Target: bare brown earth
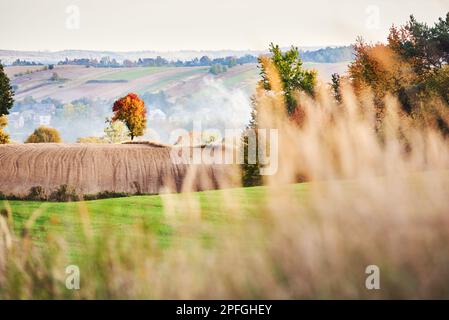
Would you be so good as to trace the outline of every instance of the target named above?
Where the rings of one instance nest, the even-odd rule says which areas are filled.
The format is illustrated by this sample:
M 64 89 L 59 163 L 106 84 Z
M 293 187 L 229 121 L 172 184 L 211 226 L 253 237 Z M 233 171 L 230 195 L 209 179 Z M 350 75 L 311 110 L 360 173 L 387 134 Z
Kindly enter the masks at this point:
M 171 161 L 170 154 L 171 147 L 142 144 L 19 144 L 0 146 L 0 192 L 7 195 L 26 196 L 32 187 L 39 186 L 43 187 L 47 192 L 52 192 L 63 184 L 76 188 L 77 193 L 84 195 L 106 191 L 117 192 L 155 194 L 165 190 L 169 191 L 198 190 L 217 188 L 226 184 L 225 177 L 231 167 L 222 165 L 204 165 L 196 166 L 185 164 L 175 164 Z

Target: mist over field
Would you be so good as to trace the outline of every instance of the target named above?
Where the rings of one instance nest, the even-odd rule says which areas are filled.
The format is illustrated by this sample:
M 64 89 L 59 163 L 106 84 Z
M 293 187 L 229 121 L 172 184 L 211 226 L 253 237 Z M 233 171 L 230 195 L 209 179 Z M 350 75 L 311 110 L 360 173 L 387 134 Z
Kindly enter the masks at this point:
M 122 95 L 132 91 L 141 94 L 146 103 L 149 122 L 148 132 L 142 139 L 149 138 L 171 143 L 169 136 L 172 130 L 181 128 L 191 131 L 194 125 L 193 120 L 200 122 L 202 127 L 223 131 L 225 127 L 232 129 L 244 129 L 248 122 L 250 111 L 250 97 L 254 94 L 259 72 L 256 63 L 237 64 L 225 72 L 212 74 L 208 66 L 175 67 L 168 64 L 160 66 L 138 66 L 122 67 L 88 66 L 89 61 L 106 61 L 111 64 L 114 58 L 93 59 L 77 58 L 76 63 L 84 63 L 88 65 L 44 64 L 33 65 L 27 60 L 21 60 L 23 53 L 16 53 L 13 63 L 5 69 L 12 80 L 12 85 L 15 90 L 15 104 L 11 111 L 8 131 L 14 141 L 21 142 L 40 124 L 53 126 L 59 131 L 64 142 L 75 142 L 80 138 L 90 136 L 103 136 L 106 118 L 111 116 L 113 102 Z M 339 62 L 304 62 L 307 68 L 318 70 L 320 79 L 325 83 L 330 81 L 331 73 L 345 71 L 348 61 Z M 350 59 L 352 50 L 345 47 L 337 51 L 341 55 L 334 55 L 333 49 L 308 51 L 309 59 L 331 61 L 338 59 Z M 198 57 L 194 57 L 191 64 L 201 64 Z M 214 58 L 218 61 L 224 58 Z
M 248 87 L 255 84 L 255 76 L 256 72 L 255 68 L 248 71 L 238 72 L 234 77 L 218 78 L 208 74 L 207 70 L 201 70 L 196 74 L 172 73 L 163 74 L 157 80 L 160 84 L 151 91 L 146 91 L 142 96 L 147 103 L 148 117 L 150 123 L 149 129 L 156 132 L 164 142 L 168 142 L 168 136 L 170 131 L 177 128 L 192 129 L 193 120 L 201 121 L 202 125 L 222 130 L 226 127 L 243 129 L 249 120 L 251 92 Z M 37 122 L 44 121 L 58 129 L 66 142 L 75 142 L 80 135 L 89 136 L 102 136 L 105 125 L 105 118 L 111 116 L 111 107 L 113 103 L 126 88 L 122 88 L 123 83 L 85 83 L 91 80 L 87 80 L 80 84 L 88 90 L 70 88 L 62 95 L 58 93 L 62 88 L 57 88 L 41 98 L 40 102 L 33 99 L 31 95 L 34 91 L 41 92 L 46 89 L 39 87 L 23 93 L 23 98 L 12 110 L 10 122 L 12 138 L 22 142 L 35 128 Z M 105 96 L 94 98 L 88 92 L 93 89 Z M 144 86 L 152 81 L 142 82 L 137 79 L 135 87 Z M 80 96 L 77 100 L 71 92 L 79 92 Z M 62 102 L 65 94 L 67 98 L 66 102 Z M 181 88 L 178 80 L 181 76 Z M 59 72 L 63 77 L 65 72 Z M 55 68 L 55 73 L 60 70 Z

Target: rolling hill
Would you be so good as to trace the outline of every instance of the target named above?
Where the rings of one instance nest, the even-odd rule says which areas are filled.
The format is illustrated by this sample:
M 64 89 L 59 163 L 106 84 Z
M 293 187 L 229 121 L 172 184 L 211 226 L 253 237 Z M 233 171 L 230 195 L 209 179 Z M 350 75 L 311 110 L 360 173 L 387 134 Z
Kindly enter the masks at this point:
M 256 64 L 247 64 L 230 68 L 227 72 L 214 76 L 208 72 L 209 67 L 142 67 L 120 68 L 98 68 L 70 65 L 55 66 L 53 70 L 45 69 L 41 66 L 16 66 L 6 67 L 6 71 L 11 80 L 16 92 L 15 99 L 19 102 L 29 95 L 37 100 L 51 98 L 66 102 L 84 97 L 92 99 L 114 99 L 128 92 L 135 92 L 139 93 L 165 91 L 170 96 L 175 98 L 185 96 L 201 90 L 205 77 L 221 81 L 228 89 L 244 89 L 248 94 L 252 92 L 259 77 Z M 333 72 L 344 73 L 347 63 L 316 63 L 306 62 L 304 67 L 317 70 L 320 78 L 324 81 L 329 81 Z M 60 80 L 55 81 L 51 78 L 55 72 Z

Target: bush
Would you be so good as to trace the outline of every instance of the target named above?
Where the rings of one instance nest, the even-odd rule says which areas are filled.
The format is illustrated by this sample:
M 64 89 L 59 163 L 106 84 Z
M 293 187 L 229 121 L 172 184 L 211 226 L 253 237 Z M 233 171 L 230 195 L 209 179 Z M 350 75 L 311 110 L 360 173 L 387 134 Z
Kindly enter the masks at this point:
M 217 74 L 223 73 L 227 71 L 227 67 L 220 64 L 215 64 L 210 67 L 209 72 L 210 73 L 214 75 L 219 75 Z
M 250 150 L 248 145 L 249 141 L 248 137 L 245 133 L 242 137 L 241 146 L 241 150 L 239 151 L 243 153 L 243 158 L 244 160 L 241 166 L 241 175 L 242 173 L 241 180 L 243 187 L 259 186 L 263 184 L 263 180 L 260 174 L 260 164 L 258 160 L 253 164 L 249 163 L 249 159 L 248 154 Z
M 93 194 L 82 195 L 77 192 L 75 188 L 67 185 L 62 185 L 57 189 L 55 190 L 49 195 L 46 189 L 41 186 L 35 186 L 30 189 L 27 195 L 17 196 L 18 195 L 6 194 L 0 192 L 0 200 L 17 200 L 24 201 L 22 200 L 33 201 L 41 201 L 64 202 L 68 202 L 86 200 L 94 200 L 114 198 L 128 197 L 134 195 L 126 192 L 104 191 Z M 143 195 L 140 192 L 139 195 Z
M 138 194 L 131 194 L 126 192 L 104 191 L 93 194 L 89 194 L 83 195 L 78 193 L 75 188 L 67 185 L 62 185 L 57 189 L 55 190 L 49 195 L 46 189 L 41 186 L 35 186 L 30 189 L 27 195 L 17 196 L 18 195 L 6 194 L 0 192 L 0 200 L 38 201 L 66 202 L 80 201 L 85 200 L 87 201 L 92 200 L 127 197 Z M 139 195 L 143 195 L 141 192 Z
M 0 144 L 5 144 L 9 143 L 9 135 L 3 131 L 3 128 L 8 124 L 7 117 L 5 116 L 0 116 Z
M 54 72 L 51 77 L 50 80 L 53 81 L 57 81 L 61 80 L 61 79 L 58 74 L 59 73 Z
M 77 143 L 94 143 L 103 144 L 108 143 L 108 142 L 105 138 L 101 137 L 90 136 L 88 137 L 82 137 L 77 139 Z
M 81 200 L 82 196 L 81 198 L 76 191 L 76 189 L 67 185 L 61 185 L 60 187 L 51 193 L 49 199 L 50 201 L 65 202 L 77 201 Z
M 62 140 L 59 133 L 56 129 L 43 126 L 41 126 L 35 130 L 27 139 L 24 143 L 58 143 L 62 141 Z
M 0 144 L 8 144 L 10 142 L 9 137 L 9 135 L 7 133 L 3 132 L 4 131 L 0 129 Z
M 42 186 L 35 186 L 31 188 L 30 189 L 28 195 L 26 199 L 28 200 L 35 201 L 46 201 L 48 198 L 47 194 L 45 190 Z
M 103 199 L 114 198 L 127 197 L 131 195 L 125 192 L 118 192 L 108 191 L 104 191 L 96 194 L 94 194 L 84 195 L 84 200 L 92 200 Z

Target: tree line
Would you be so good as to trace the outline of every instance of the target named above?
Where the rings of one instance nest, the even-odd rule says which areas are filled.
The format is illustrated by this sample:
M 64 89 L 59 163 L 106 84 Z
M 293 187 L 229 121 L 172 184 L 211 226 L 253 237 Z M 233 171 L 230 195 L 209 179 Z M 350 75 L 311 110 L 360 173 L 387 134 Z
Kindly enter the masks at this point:
M 167 66 L 182 67 L 205 66 L 210 66 L 219 65 L 228 67 L 250 63 L 257 63 L 259 57 L 249 54 L 240 57 L 232 56 L 214 58 L 204 55 L 200 57 L 196 57 L 189 60 L 169 60 L 159 56 L 155 58 L 141 58 L 134 60 L 126 59 L 120 62 L 116 59 L 105 56 L 99 59 L 95 58 L 78 58 L 70 59 L 66 58 L 58 62 L 59 65 L 80 65 L 88 67 L 109 67 L 113 68 L 128 67 L 156 67 Z M 354 50 L 353 46 L 344 46 L 340 47 L 327 47 L 316 50 L 304 51 L 299 51 L 299 55 L 303 61 L 307 62 L 328 63 L 344 62 L 353 60 L 354 54 Z M 37 62 L 17 59 L 11 64 L 14 66 L 35 66 L 44 65 L 40 62 Z
M 250 63 L 257 63 L 257 57 L 250 55 L 246 55 L 241 57 L 229 56 L 222 58 L 216 58 L 212 59 L 205 55 L 199 58 L 196 57 L 192 59 L 184 61 L 178 59 L 175 61 L 166 59 L 160 56 L 153 58 L 140 58 L 134 61 L 126 59 L 119 63 L 115 58 L 111 59 L 108 57 L 104 57 L 100 59 L 92 59 L 84 58 L 66 59 L 58 62 L 58 65 L 80 65 L 88 67 L 109 67 L 113 68 L 126 67 L 188 67 L 205 66 L 220 65 L 230 67 Z

